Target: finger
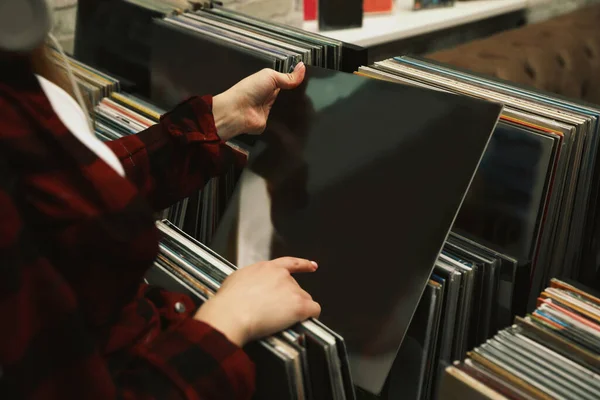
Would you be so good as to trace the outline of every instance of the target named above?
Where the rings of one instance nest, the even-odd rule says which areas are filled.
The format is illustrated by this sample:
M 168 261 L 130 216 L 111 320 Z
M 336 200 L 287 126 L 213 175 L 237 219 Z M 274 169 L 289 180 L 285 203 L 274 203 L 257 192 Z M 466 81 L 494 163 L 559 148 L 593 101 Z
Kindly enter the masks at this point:
M 274 266 L 281 268 L 287 269 L 291 274 L 296 273 L 310 272 L 314 272 L 318 267 L 316 262 L 298 258 L 290 257 L 284 257 L 276 259 L 271 262 Z
M 274 78 L 276 83 L 277 88 L 284 89 L 292 89 L 298 87 L 302 82 L 305 76 L 306 68 L 304 64 L 301 62 L 297 64 L 292 73 L 285 74 L 283 73 L 275 72 Z

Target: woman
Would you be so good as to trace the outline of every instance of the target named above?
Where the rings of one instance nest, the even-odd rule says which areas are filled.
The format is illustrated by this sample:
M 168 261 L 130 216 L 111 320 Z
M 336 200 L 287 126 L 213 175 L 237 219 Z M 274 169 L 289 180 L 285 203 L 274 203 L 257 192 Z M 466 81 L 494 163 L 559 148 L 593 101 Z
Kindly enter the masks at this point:
M 298 285 L 290 274 L 315 271 L 318 265 L 307 260 L 284 258 L 243 268 L 228 278 L 217 295 L 196 311 L 190 298 L 141 284 L 145 272 L 156 257 L 158 237 L 152 214 L 200 189 L 208 179 L 223 172 L 235 156 L 224 142 L 243 132 L 261 133 L 279 90 L 296 88 L 303 80 L 305 69 L 301 64 L 288 76 L 267 69 L 247 78 L 220 95 L 191 98 L 163 116 L 160 123 L 138 134 L 104 144 L 95 139 L 83 112 L 70 95 L 56 84 L 63 82 L 42 48 L 28 54 L 0 54 L 0 263 L 0 399 L 27 398 L 86 399 L 243 399 L 252 396 L 255 369 L 241 348 L 250 341 L 278 331 L 320 313 L 320 307 Z

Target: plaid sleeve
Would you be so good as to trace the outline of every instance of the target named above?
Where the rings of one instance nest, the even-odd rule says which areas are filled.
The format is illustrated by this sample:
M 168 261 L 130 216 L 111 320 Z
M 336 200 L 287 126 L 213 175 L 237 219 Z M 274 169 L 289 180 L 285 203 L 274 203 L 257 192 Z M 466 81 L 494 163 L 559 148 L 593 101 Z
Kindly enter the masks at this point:
M 129 400 L 144 398 L 145 393 L 153 400 L 185 399 L 190 400 L 242 400 L 251 398 L 255 388 L 255 368 L 253 363 L 242 349 L 230 342 L 223 334 L 206 324 L 193 319 L 197 306 L 188 296 L 163 290 L 157 287 L 141 285 L 138 294 L 138 304 L 132 307 L 137 317 L 142 317 L 146 312 L 139 312 L 149 306 L 156 309 L 160 315 L 161 332 L 149 335 L 127 351 L 136 361 L 119 370 L 116 374 L 116 382 L 121 398 Z M 116 354 L 117 362 L 110 357 L 109 365 L 117 365 L 120 355 Z M 179 303 L 183 304 L 184 312 L 175 307 Z M 119 329 L 129 330 L 129 322 Z M 118 331 L 112 331 L 118 336 Z
M 212 109 L 212 96 L 190 98 L 162 117 L 159 123 L 135 135 L 128 136 L 107 143 L 120 160 L 128 177 L 149 200 L 155 210 L 161 210 L 184 198 L 189 196 L 204 186 L 209 179 L 225 172 L 238 158 L 234 151 L 221 140 L 217 134 Z
M 166 375 L 168 379 L 183 391 L 190 400 L 198 397 L 203 400 L 218 399 L 233 399 L 237 400 L 250 399 L 254 391 L 255 370 L 253 364 L 243 350 L 233 344 L 222 334 L 207 324 L 195 320 L 191 318 L 187 318 L 174 329 L 165 332 L 146 350 L 144 355 L 147 360 Z

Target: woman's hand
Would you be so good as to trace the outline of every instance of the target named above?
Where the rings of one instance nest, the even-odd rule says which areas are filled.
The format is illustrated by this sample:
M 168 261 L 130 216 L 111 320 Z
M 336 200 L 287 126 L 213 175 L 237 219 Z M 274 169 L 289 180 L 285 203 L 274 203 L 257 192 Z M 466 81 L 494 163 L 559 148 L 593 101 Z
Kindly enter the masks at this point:
M 291 274 L 306 272 L 314 272 L 317 268 L 317 264 L 308 260 L 286 257 L 271 261 L 259 263 L 240 269 L 227 278 L 215 296 L 200 307 L 194 318 L 207 323 L 222 333 L 231 341 L 241 347 L 253 340 L 278 332 L 306 319 L 319 316 L 321 310 L 319 304 L 313 301 L 310 295 L 302 290 Z
M 300 85 L 303 81 L 306 69 L 303 63 L 299 63 L 291 74 L 283 74 L 270 69 L 264 69 L 244 79 L 225 92 L 213 97 L 213 113 L 218 134 L 221 139 L 226 141 L 242 133 L 259 134 L 265 130 L 269 113 L 281 89 L 293 89 Z

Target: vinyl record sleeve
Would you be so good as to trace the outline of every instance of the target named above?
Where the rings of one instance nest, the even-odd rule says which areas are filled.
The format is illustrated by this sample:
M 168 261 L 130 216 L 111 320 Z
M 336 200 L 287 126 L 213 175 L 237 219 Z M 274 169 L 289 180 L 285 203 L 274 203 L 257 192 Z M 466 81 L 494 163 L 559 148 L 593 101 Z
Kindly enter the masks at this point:
M 265 400 L 276 399 L 293 400 L 298 397 L 294 391 L 295 385 L 295 377 L 293 373 L 293 361 L 287 356 L 279 351 L 270 343 L 266 340 L 251 343 L 243 349 L 255 363 L 261 367 L 256 370 L 256 390 L 253 398 Z M 284 341 L 279 341 L 280 344 Z
M 443 320 L 440 329 L 441 336 L 439 341 L 440 345 L 437 358 L 448 363 L 451 362 L 452 346 L 454 340 L 460 340 L 460 338 L 455 337 L 455 333 L 457 317 L 457 309 L 459 302 L 459 296 L 462 277 L 461 273 L 449 264 L 438 261 L 434 270 L 434 274 L 444 277 L 443 284 L 445 292 Z M 440 256 L 442 259 L 443 253 Z
M 523 367 L 518 355 L 512 354 L 509 355 L 488 344 L 485 344 L 475 350 L 474 352 L 484 357 L 506 371 L 541 391 L 550 398 L 558 398 L 569 399 L 565 397 L 562 389 L 552 383 L 552 380 L 545 377 L 538 376 L 528 369 Z
M 508 399 L 454 366 L 450 366 L 445 372 L 442 378 L 439 396 L 435 398 L 442 400 L 461 400 L 465 399 L 476 400 L 506 400 Z
M 299 356 L 300 369 L 302 372 L 301 380 L 300 382 L 302 386 L 303 398 L 312 399 L 312 387 L 310 377 L 310 366 L 308 360 L 307 350 L 301 342 L 302 335 L 298 335 L 295 331 L 288 330 L 280 333 L 278 336 L 298 352 Z
M 583 363 L 565 356 L 558 351 L 546 345 L 546 343 L 541 344 L 525 335 L 519 326 L 514 325 L 507 330 L 516 340 L 522 342 L 524 346 L 528 346 L 533 349 L 539 349 L 541 354 L 545 359 L 550 360 L 556 365 L 563 368 L 580 377 L 593 386 L 600 390 L 600 375 L 594 370 Z
M 591 301 L 600 307 L 600 293 L 593 290 L 578 282 L 569 281 L 569 280 L 553 278 L 550 283 L 551 287 L 570 291 L 589 301 Z
M 499 332 L 498 337 L 506 346 L 510 347 L 515 351 L 523 354 L 527 354 L 531 359 L 535 360 L 546 369 L 552 371 L 555 375 L 560 376 L 572 384 L 585 392 L 581 396 L 588 396 L 594 393 L 600 393 L 600 381 L 597 375 L 546 347 L 520 335 L 515 334 L 513 330 L 509 329 Z
M 289 377 L 289 388 L 291 392 L 291 399 L 305 400 L 306 396 L 304 389 L 303 371 L 301 355 L 294 345 L 291 344 L 276 335 L 273 335 L 262 340 L 271 346 L 282 356 L 286 359 L 285 369 Z
M 183 248 L 188 255 L 195 263 L 206 266 L 209 266 L 217 271 L 212 274 L 218 275 L 221 280 L 235 271 L 237 268 L 226 260 L 196 239 L 191 236 L 179 228 L 169 220 L 157 221 L 156 225 L 159 230 L 166 237 L 162 239 L 176 241 L 179 247 Z
M 436 293 L 434 300 L 434 309 L 432 329 L 433 334 L 429 341 L 425 343 L 427 347 L 426 369 L 424 393 L 426 398 L 433 398 L 436 384 L 436 378 L 438 370 L 438 365 L 436 357 L 440 334 L 440 329 L 442 314 L 443 313 L 444 287 L 438 283 L 430 280 L 431 283 Z
M 518 264 L 517 260 L 505 254 L 501 254 L 486 247 L 480 243 L 470 240 L 459 235 L 452 231 L 448 240 L 463 248 L 470 251 L 477 251 L 489 258 L 494 258 L 498 260 L 500 265 L 500 271 L 499 275 L 497 303 L 498 310 L 495 321 L 496 326 L 495 330 L 499 330 L 511 324 L 513 316 L 516 314 L 515 291 L 520 289 L 517 285 L 517 270 Z
M 159 243 L 159 248 L 160 256 L 164 257 L 168 261 L 182 267 L 185 271 L 203 284 L 210 288 L 214 292 L 216 292 L 220 286 L 219 282 L 215 277 L 213 269 L 199 268 L 196 267 L 193 262 L 190 262 L 181 257 L 178 251 L 162 243 Z
M 340 366 L 342 373 L 342 378 L 344 383 L 345 395 L 348 400 L 355 400 L 356 398 L 355 390 L 349 364 L 347 348 L 343 337 L 323 324 L 323 323 L 314 318 L 313 322 L 328 333 L 335 338 L 338 356 L 340 361 Z
M 300 325 L 295 329 L 299 332 L 305 335 L 305 345 L 307 352 L 307 356 L 310 366 L 310 381 L 312 386 L 311 391 L 315 399 L 339 399 L 340 394 L 336 385 L 335 378 L 331 373 L 333 368 L 332 347 L 335 347 L 335 339 L 322 337 L 316 332 L 309 327 Z
M 585 317 L 596 324 L 600 324 L 600 308 L 594 307 L 593 303 L 588 302 L 570 292 L 560 290 L 553 288 L 547 288 L 540 296 L 538 300 L 538 306 L 540 301 L 541 300 L 550 301 L 557 304 L 561 307 Z
M 386 398 L 392 399 L 401 397 L 415 399 L 425 398 L 428 384 L 428 372 L 430 357 L 430 344 L 434 340 L 436 324 L 436 312 L 437 298 L 440 294 L 440 285 L 435 285 L 430 281 L 426 287 L 420 300 L 406 335 L 405 339 L 400 348 L 389 375 Z
M 554 400 L 553 398 L 534 386 L 524 379 L 524 377 L 513 371 L 506 369 L 499 360 L 487 357 L 487 356 L 476 350 L 468 354 L 471 359 L 481 365 L 493 372 L 496 375 L 518 387 L 520 390 L 524 391 L 532 396 L 536 399 L 547 400 Z
M 151 285 L 157 286 L 176 293 L 181 293 L 190 297 L 198 307 L 208 299 L 197 291 L 187 282 L 179 278 L 172 273 L 165 267 L 161 263 L 157 261 L 147 272 L 145 276 L 146 281 Z
M 501 121 L 496 128 L 474 180 L 453 228 L 458 232 L 467 233 L 473 240 L 482 239 L 487 243 L 493 243 L 497 251 L 509 254 L 524 264 L 532 259 L 536 246 L 554 163 L 556 141 L 552 138 L 529 131 L 518 126 Z
M 496 337 L 481 347 L 491 355 L 498 358 L 510 368 L 513 368 L 525 377 L 532 385 L 537 386 L 542 390 L 551 395 L 557 397 L 576 400 L 582 399 L 589 400 L 594 400 L 586 391 L 576 386 L 564 378 L 564 376 L 559 375 L 540 360 L 537 361 L 528 354 L 521 351 L 517 351 L 501 338 Z
M 461 289 L 461 305 L 459 309 L 459 315 L 457 328 L 459 333 L 455 336 L 453 355 L 454 360 L 462 358 L 468 349 L 477 345 L 489 338 L 489 323 L 491 316 L 493 293 L 493 286 L 489 288 L 489 281 L 492 274 L 493 259 L 484 257 L 476 252 L 464 248 L 457 244 L 449 237 L 444 250 L 446 254 L 463 263 L 467 263 L 470 267 L 463 267 L 463 276 L 471 277 Z
M 159 254 L 155 262 L 165 271 L 177 278 L 177 280 L 185 283 L 186 287 L 191 287 L 196 295 L 203 299 L 208 299 L 214 296 L 214 290 L 180 266 L 180 264 L 171 261 L 162 254 Z
M 281 92 L 272 112 L 267 130 L 251 155 L 235 195 L 220 229 L 233 235 L 214 240 L 213 247 L 236 265 L 248 265 L 257 261 L 285 255 L 292 255 L 316 260 L 322 266 L 316 274 L 296 277 L 322 306 L 321 320 L 346 339 L 354 381 L 357 385 L 374 393 L 380 392 L 418 301 L 498 119 L 502 108 L 496 104 L 309 67 L 304 83 L 297 90 Z M 367 265 L 377 269 L 378 274 L 364 274 Z M 456 143 L 463 143 L 457 151 L 447 152 Z
M 510 399 L 517 398 L 525 400 L 537 400 L 537 398 L 503 377 L 495 374 L 489 369 L 471 359 L 468 358 L 462 363 L 455 362 L 456 367 L 495 390 L 499 393 L 505 395 Z
M 598 325 L 590 322 L 574 313 L 564 312 L 564 309 L 560 309 L 554 304 L 548 302 L 540 305 L 532 315 L 533 319 L 547 320 L 551 321 L 556 332 L 574 340 L 582 346 L 587 348 L 597 354 L 600 354 L 600 341 L 599 337 L 600 331 Z
M 295 329 L 305 334 L 307 338 L 312 337 L 318 341 L 322 345 L 325 352 L 332 393 L 332 399 L 337 400 L 346 400 L 346 393 L 344 383 L 344 378 L 342 372 L 341 360 L 338 351 L 338 342 L 335 336 L 330 333 L 330 329 L 325 327 L 321 324 L 312 319 L 297 325 Z
M 150 119 L 156 123 L 159 121 L 161 115 L 165 113 L 164 110 L 160 110 L 155 108 L 148 104 L 130 95 L 125 94 L 121 93 L 112 93 L 110 97 L 111 99 L 120 104 L 133 110 L 146 118 Z
M 589 368 L 600 375 L 600 357 L 597 355 L 582 347 L 577 343 L 566 338 L 562 337 L 541 325 L 533 321 L 530 317 L 524 318 L 516 317 L 515 322 L 519 333 L 539 343 L 541 343 L 562 355 Z
M 459 300 L 457 306 L 456 312 L 455 333 L 453 337 L 453 354 L 452 359 L 455 359 L 466 352 L 469 334 L 468 324 L 472 315 L 479 309 L 474 307 L 474 302 L 479 294 L 481 284 L 478 277 L 482 268 L 472 261 L 464 258 L 459 254 L 461 248 L 452 242 L 452 236 L 449 236 L 441 254 L 439 259 L 444 259 L 453 267 L 457 273 L 459 292 L 458 296 Z

